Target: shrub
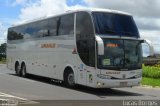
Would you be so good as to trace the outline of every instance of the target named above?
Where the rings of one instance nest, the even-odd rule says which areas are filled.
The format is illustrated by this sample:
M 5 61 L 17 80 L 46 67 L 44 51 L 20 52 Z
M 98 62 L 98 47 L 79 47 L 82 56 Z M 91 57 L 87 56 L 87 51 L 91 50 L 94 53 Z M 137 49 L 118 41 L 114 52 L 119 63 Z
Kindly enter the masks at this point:
M 142 73 L 143 77 L 156 78 L 160 78 L 160 65 L 148 66 L 144 66 L 143 64 L 143 75 Z

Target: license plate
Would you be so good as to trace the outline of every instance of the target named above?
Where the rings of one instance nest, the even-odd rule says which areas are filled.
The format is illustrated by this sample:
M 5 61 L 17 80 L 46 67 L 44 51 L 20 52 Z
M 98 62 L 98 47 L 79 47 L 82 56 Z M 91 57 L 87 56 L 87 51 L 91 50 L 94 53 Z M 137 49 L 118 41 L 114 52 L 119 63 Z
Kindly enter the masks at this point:
M 120 82 L 120 86 L 124 87 L 127 86 L 127 82 Z

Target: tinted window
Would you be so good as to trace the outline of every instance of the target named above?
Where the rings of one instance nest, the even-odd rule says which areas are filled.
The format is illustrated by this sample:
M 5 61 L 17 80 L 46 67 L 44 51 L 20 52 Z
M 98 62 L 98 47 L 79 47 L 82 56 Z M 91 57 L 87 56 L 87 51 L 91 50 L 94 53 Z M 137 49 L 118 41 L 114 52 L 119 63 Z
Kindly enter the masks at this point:
M 8 40 L 15 40 L 22 39 L 37 38 L 49 36 L 66 35 L 72 35 L 73 37 L 74 31 L 74 14 L 68 14 L 70 15 L 66 15 L 59 17 L 61 18 L 57 17 L 51 18 L 44 20 L 39 21 L 30 23 L 23 25 L 12 28 L 9 29 L 8 34 Z
M 74 30 L 74 14 L 71 14 L 67 15 L 61 16 L 60 21 L 59 31 L 59 35 L 71 35 L 72 34 L 73 36 Z
M 91 18 L 89 14 L 85 12 L 80 12 L 76 14 L 76 38 L 77 48 L 79 55 L 81 59 L 84 63 L 85 64 L 91 66 L 95 66 L 95 45 L 94 32 Z
M 31 24 L 27 24 L 21 27 L 25 27 L 24 28 L 23 32 L 25 37 L 23 38 L 25 39 L 29 38 L 34 37 L 38 34 L 35 33 L 39 30 L 38 29 L 34 29 L 37 27 L 35 23 L 29 23 Z M 36 32 L 36 30 L 37 30 L 37 31 Z
M 95 31 L 97 34 L 110 35 L 122 36 L 135 37 L 139 37 L 139 33 L 136 25 L 133 19 L 133 17 L 126 15 L 116 14 L 110 13 L 98 12 L 94 12 L 92 13 L 94 21 Z
M 32 33 L 34 38 L 37 37 L 35 38 L 40 37 L 50 36 L 49 35 L 48 24 L 48 20 L 42 20 L 44 21 L 39 21 L 34 23 L 32 27 L 31 25 L 29 28 L 33 28 L 33 33 Z M 27 30 L 26 31 L 27 33 Z
M 27 24 L 21 26 L 13 27 L 15 28 L 10 28 L 8 31 L 8 40 L 17 40 L 22 39 L 37 38 L 48 36 L 53 36 L 57 35 L 57 23 L 59 18 L 55 17 L 56 18 L 52 18 L 48 19 L 35 22 Z
M 40 21 L 27 24 L 21 26 L 13 27 L 15 28 L 10 28 L 8 32 L 8 40 L 14 40 L 25 39 L 34 38 L 47 36 L 49 35 L 48 33 L 48 29 L 47 24 L 48 24 L 47 20 L 43 20 L 45 21 Z
M 19 40 L 24 38 L 24 27 L 17 27 L 13 28 L 10 28 L 8 31 L 8 38 L 7 36 L 8 40 Z
M 48 26 L 49 34 L 50 36 L 54 36 L 58 35 L 58 31 L 57 28 L 58 26 L 57 25 L 59 21 L 59 18 L 57 17 L 53 18 L 52 18 L 48 20 Z

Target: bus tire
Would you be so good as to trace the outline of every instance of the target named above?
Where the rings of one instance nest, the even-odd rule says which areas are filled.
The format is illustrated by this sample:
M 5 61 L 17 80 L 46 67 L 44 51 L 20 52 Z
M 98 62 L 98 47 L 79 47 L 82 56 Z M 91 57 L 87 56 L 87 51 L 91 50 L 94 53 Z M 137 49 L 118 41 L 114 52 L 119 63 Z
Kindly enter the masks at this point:
M 21 70 L 20 66 L 18 62 L 16 62 L 15 65 L 15 72 L 17 76 L 21 76 Z
M 27 77 L 26 67 L 25 63 L 22 63 L 21 68 L 21 76 L 23 77 Z
M 70 69 L 69 69 L 65 72 L 64 77 L 64 82 L 67 87 L 73 87 L 71 88 L 75 87 L 76 83 L 75 85 L 75 79 L 73 71 Z

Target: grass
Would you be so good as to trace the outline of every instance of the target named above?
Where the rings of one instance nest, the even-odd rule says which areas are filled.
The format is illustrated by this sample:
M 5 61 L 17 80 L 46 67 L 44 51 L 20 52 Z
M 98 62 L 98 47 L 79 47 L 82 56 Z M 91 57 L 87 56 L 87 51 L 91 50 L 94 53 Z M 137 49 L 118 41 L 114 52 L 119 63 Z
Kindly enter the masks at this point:
M 5 60 L 4 58 L 0 60 L 0 64 L 6 64 L 6 58 Z
M 142 85 L 148 85 L 154 87 L 158 87 L 156 86 L 160 87 L 160 78 L 158 79 L 151 78 L 143 77 L 142 79 L 142 83 L 141 81 Z
M 158 65 L 150 66 L 144 66 L 143 64 L 143 73 L 142 77 L 143 75 L 142 81 L 142 83 L 141 81 L 142 85 L 147 85 L 155 87 L 156 86 L 160 87 L 160 65 L 156 64 Z
M 150 66 L 144 66 L 143 64 L 143 77 L 154 78 L 160 78 L 160 65 Z
M 0 64 L 6 64 L 6 62 L 0 61 Z

